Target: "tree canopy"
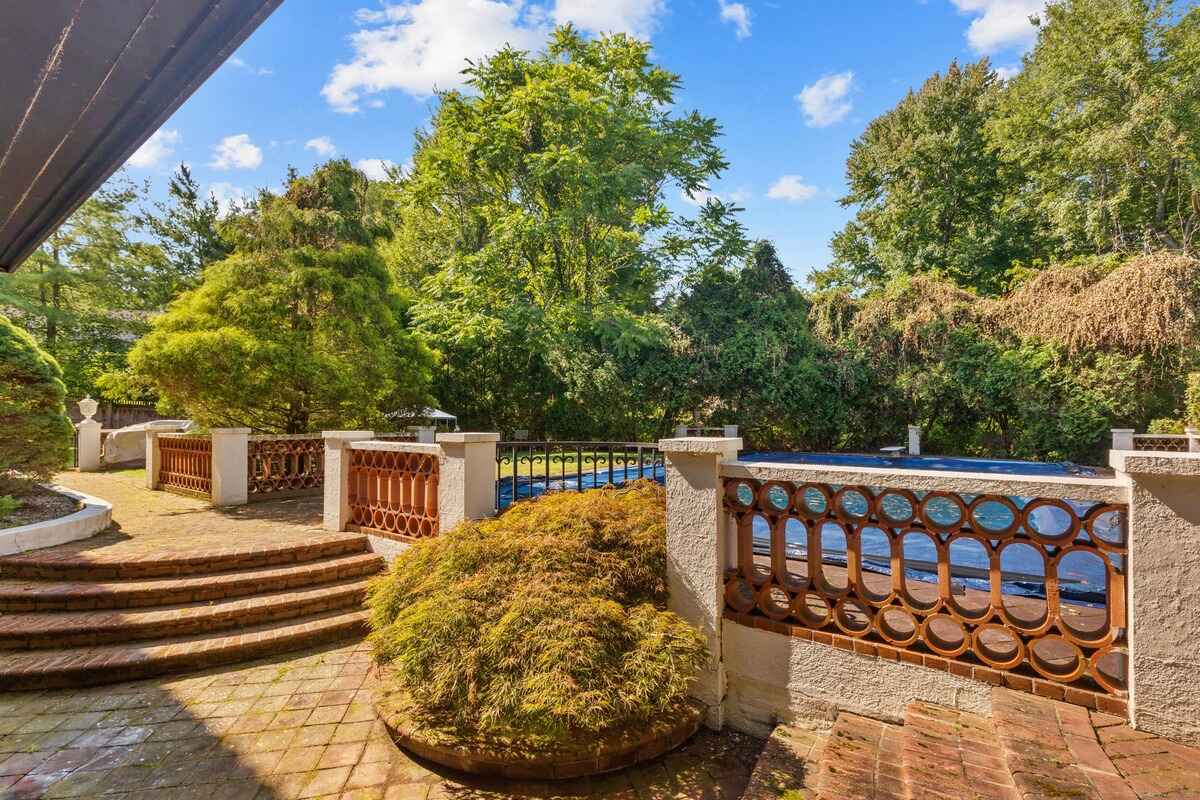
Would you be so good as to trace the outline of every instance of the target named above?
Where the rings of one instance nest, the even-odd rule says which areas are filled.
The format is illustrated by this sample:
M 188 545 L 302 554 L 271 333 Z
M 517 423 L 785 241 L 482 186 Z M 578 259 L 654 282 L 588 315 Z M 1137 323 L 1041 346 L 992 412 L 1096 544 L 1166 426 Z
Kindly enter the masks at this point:
M 397 290 L 378 254 L 373 249 L 365 211 L 366 178 L 344 161 L 332 161 L 307 177 L 293 177 L 282 196 L 264 193 L 254 206 L 230 222 L 234 253 L 208 266 L 198 287 L 182 294 L 129 354 L 132 371 L 154 386 L 165 401 L 181 408 L 204 425 L 246 426 L 265 432 L 297 433 L 328 427 L 384 424 L 386 413 L 407 411 L 428 402 L 429 350 L 407 329 L 409 301 Z
M 0 316 L 0 429 L 4 432 L 0 439 L 0 495 L 31 480 L 47 480 L 67 462 L 74 437 L 74 429 L 64 411 L 65 388 L 60 368 L 53 358 L 39 347 L 32 336 L 16 327 L 5 316 Z

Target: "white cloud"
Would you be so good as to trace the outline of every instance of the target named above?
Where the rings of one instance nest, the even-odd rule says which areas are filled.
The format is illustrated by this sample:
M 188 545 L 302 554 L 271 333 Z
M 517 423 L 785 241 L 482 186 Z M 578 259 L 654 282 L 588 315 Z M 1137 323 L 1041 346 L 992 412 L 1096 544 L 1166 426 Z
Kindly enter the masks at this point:
M 991 53 L 1010 47 L 1015 47 L 1024 50 L 1029 48 L 1036 39 L 1036 29 L 1030 22 L 1030 16 L 1041 15 L 1047 4 L 1047 0 L 950 0 L 961 13 L 974 17 L 967 30 L 966 37 L 969 44 L 976 52 Z
M 666 0 L 566 0 L 556 0 L 553 15 L 554 22 L 559 25 L 570 23 L 584 30 L 597 33 L 625 33 L 644 39 L 649 39 L 657 27 L 659 19 L 666 11 Z
M 355 163 L 355 167 L 366 174 L 369 179 L 374 180 L 389 180 L 388 170 L 395 166 L 393 161 L 386 159 L 361 159 Z
M 817 187 L 803 182 L 803 178 L 798 175 L 783 175 L 771 185 L 767 194 L 767 198 L 792 202 L 803 202 L 813 198 L 818 192 Z
M 994 70 L 1000 80 L 1006 81 L 1011 79 L 1021 72 L 1021 65 L 1006 65 L 994 67 Z
M 734 25 L 736 30 L 736 35 L 739 40 L 747 38 L 751 35 L 751 13 L 745 4 L 738 2 L 729 2 L 725 0 L 718 0 L 720 8 L 720 19 L 724 22 L 728 22 Z
M 159 129 L 131 155 L 127 162 L 130 167 L 149 169 L 158 167 L 175 152 L 175 146 L 182 138 L 177 130 Z
M 249 64 L 244 60 L 237 56 L 233 56 L 226 62 L 231 66 L 243 70 L 255 75 L 265 77 L 273 75 L 275 71 L 268 67 L 256 67 Z
M 305 149 L 311 150 L 315 152 L 320 156 L 327 158 L 330 157 L 336 153 L 336 147 L 328 136 L 320 136 L 309 140 L 304 144 Z
M 711 199 L 716 199 L 726 204 L 739 205 L 743 204 L 752 197 L 752 193 L 747 187 L 740 187 L 728 193 L 715 193 L 706 188 L 700 189 L 689 195 L 686 190 L 681 190 L 680 195 L 681 200 L 687 204 L 699 207 L 704 205 Z
M 852 103 L 846 98 L 853 87 L 854 75 L 851 70 L 841 73 L 825 75 L 814 83 L 804 87 L 795 99 L 800 103 L 809 127 L 826 127 L 844 119 L 852 109 Z
M 244 204 L 251 198 L 251 193 L 246 189 L 227 182 L 217 182 L 209 185 L 209 194 L 216 199 L 218 206 L 218 212 L 221 217 L 225 217 L 236 207 Z
M 232 168 L 247 169 L 256 169 L 262 162 L 262 150 L 251 142 L 249 135 L 244 133 L 224 137 L 214 149 L 213 158 L 208 165 L 216 169 L 227 170 Z
M 666 0 L 545 0 L 536 3 L 525 0 L 405 0 L 376 9 L 359 9 L 354 18 L 361 28 L 349 37 L 353 55 L 348 62 L 336 64 L 321 92 L 334 111 L 354 114 L 364 102 L 371 108 L 382 104 L 366 97 L 397 89 L 419 98 L 431 95 L 435 90 L 461 88 L 467 59 L 476 61 L 507 45 L 537 52 L 544 44 L 553 24 L 572 23 L 586 32 L 623 32 L 649 38 L 666 7 Z

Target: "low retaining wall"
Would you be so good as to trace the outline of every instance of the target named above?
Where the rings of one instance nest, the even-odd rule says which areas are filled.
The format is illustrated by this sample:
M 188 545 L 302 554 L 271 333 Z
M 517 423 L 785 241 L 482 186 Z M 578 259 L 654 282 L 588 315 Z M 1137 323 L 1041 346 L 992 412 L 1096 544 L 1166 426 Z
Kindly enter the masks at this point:
M 112 505 L 105 500 L 52 484 L 49 489 L 73 498 L 82 503 L 82 508 L 75 513 L 54 519 L 22 526 L 0 530 L 0 557 L 58 545 L 87 538 L 110 526 L 112 517 Z

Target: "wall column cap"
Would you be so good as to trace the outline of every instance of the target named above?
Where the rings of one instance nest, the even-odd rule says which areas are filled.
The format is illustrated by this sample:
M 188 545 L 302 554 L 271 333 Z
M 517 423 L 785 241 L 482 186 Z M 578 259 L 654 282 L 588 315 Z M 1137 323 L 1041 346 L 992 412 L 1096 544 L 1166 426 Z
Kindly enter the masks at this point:
M 459 444 L 482 443 L 492 443 L 501 441 L 501 434 L 493 432 L 443 432 L 436 434 L 436 442 L 440 444 Z
M 356 441 L 369 440 L 374 439 L 375 435 L 373 431 L 331 430 L 333 431 L 322 431 L 321 435 L 324 440 L 324 444 L 327 449 L 338 450 L 342 449 L 348 443 Z
M 1112 450 L 1109 459 L 1110 465 L 1116 472 L 1134 475 L 1150 475 L 1192 477 L 1200 477 L 1200 453 L 1187 452 L 1134 451 Z
M 210 433 L 214 436 L 250 435 L 251 429 L 247 427 L 231 427 L 229 428 L 210 428 Z
M 743 439 L 739 437 L 692 437 L 686 438 L 661 439 L 658 443 L 659 450 L 664 453 L 691 455 L 726 455 L 730 449 L 739 450 L 743 448 Z

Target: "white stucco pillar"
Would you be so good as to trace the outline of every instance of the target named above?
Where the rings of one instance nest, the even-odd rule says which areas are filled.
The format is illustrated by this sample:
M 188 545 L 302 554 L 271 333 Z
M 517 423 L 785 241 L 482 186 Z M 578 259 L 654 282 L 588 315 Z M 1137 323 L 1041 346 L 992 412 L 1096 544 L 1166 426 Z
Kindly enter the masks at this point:
M 432 426 L 419 426 L 413 429 L 416 435 L 416 441 L 419 443 L 425 443 L 432 444 L 436 442 L 436 428 Z
M 922 430 L 920 426 L 914 425 L 907 425 L 907 451 L 909 455 L 918 456 L 921 454 L 921 436 Z
M 1189 452 L 1196 453 L 1200 453 L 1200 428 L 1192 427 L 1186 427 L 1185 432 L 1189 438 Z
M 448 531 L 463 521 L 480 519 L 495 515 L 496 445 L 500 438 L 498 433 L 445 432 L 436 435 L 436 441 L 440 448 L 438 490 L 439 527 L 441 531 Z
M 230 506 L 245 505 L 248 501 L 248 440 L 250 428 L 214 428 L 210 430 L 212 442 L 212 480 L 211 503 L 216 506 Z
M 1128 583 L 1129 666 L 1130 710 L 1133 727 L 1194 745 L 1200 745 L 1200 605 L 1200 454 L 1186 453 L 1118 451 L 1110 455 L 1111 466 L 1130 481 Z
M 159 487 L 159 474 L 161 466 L 161 452 L 159 446 L 159 433 L 177 430 L 175 423 L 162 423 L 150 422 L 145 425 L 145 456 L 146 488 L 156 491 Z
M 1135 449 L 1134 444 L 1134 429 L 1111 429 L 1112 439 L 1112 445 L 1111 449 L 1114 451 L 1132 451 Z
M 676 425 L 674 434 L 675 438 L 680 439 L 687 438 L 688 432 L 688 426 L 684 425 Z
M 374 439 L 374 431 L 323 431 L 324 453 L 323 524 L 325 530 L 337 532 L 343 531 L 350 520 L 349 489 L 348 483 L 349 471 L 349 453 L 346 447 L 350 442 Z
M 77 433 L 77 443 L 78 467 L 81 472 L 99 471 L 101 464 L 101 423 L 90 418 L 83 420 L 76 425 Z
M 736 425 L 725 425 L 723 428 L 723 436 L 726 438 L 737 438 L 739 435 L 739 427 Z
M 708 641 L 710 660 L 693 686 L 693 695 L 710 707 L 705 722 L 711 728 L 719 730 L 724 724 L 723 704 L 726 691 L 726 683 L 721 654 L 721 617 L 724 604 L 724 573 L 726 566 L 726 515 L 723 509 L 722 484 L 720 472 L 722 462 L 735 460 L 743 440 L 735 437 L 698 437 L 660 440 L 659 447 L 665 458 L 667 505 L 667 571 L 670 608 L 698 629 Z

